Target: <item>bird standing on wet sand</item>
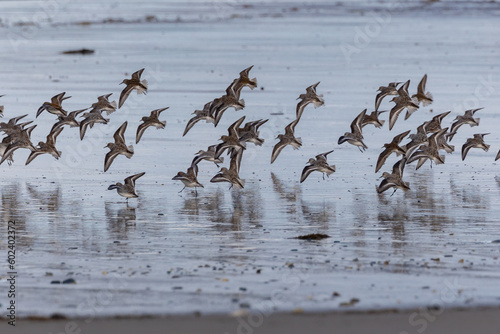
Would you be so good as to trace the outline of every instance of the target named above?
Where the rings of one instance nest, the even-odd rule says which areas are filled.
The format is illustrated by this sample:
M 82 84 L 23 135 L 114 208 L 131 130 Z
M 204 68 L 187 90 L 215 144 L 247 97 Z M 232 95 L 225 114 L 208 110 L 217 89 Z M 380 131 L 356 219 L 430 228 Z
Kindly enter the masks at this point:
M 164 129 L 166 125 L 166 121 L 161 121 L 159 120 L 159 116 L 161 112 L 168 109 L 169 107 L 158 109 L 151 111 L 150 117 L 146 116 L 142 117 L 142 119 L 143 123 L 138 126 L 136 136 L 136 144 L 139 142 L 144 132 L 148 127 L 153 126 L 157 128 L 155 129 Z
M 285 134 L 280 134 L 275 138 L 280 140 L 274 147 L 272 153 L 271 160 L 271 164 L 274 162 L 280 153 L 287 145 L 291 145 L 295 150 L 300 148 L 302 145 L 302 141 L 300 137 L 295 138 L 294 131 L 295 127 L 300 119 L 296 119 L 285 127 Z
M 362 152 L 368 148 L 363 142 L 363 138 L 361 124 L 364 117 L 366 113 L 366 108 L 352 121 L 351 126 L 351 132 L 347 132 L 339 138 L 338 143 L 339 145 L 345 142 L 347 142 L 353 145 L 358 147 L 361 152 Z
M 116 131 L 113 136 L 115 143 L 108 143 L 106 147 L 111 150 L 106 154 L 104 164 L 104 172 L 106 172 L 109 168 L 116 157 L 121 154 L 125 155 L 129 160 L 134 154 L 133 146 L 131 145 L 127 147 L 124 136 L 125 131 L 127 127 L 127 120 Z
M 398 153 L 402 155 L 406 154 L 406 150 L 403 148 L 399 146 L 399 145 L 404 138 L 410 133 L 410 130 L 407 131 L 402 133 L 394 137 L 391 143 L 387 143 L 382 146 L 386 149 L 379 155 L 379 157 L 377 161 L 375 172 L 378 172 L 385 162 L 390 155 L 394 152 L 394 153 Z
M 183 182 L 184 186 L 179 193 L 183 191 L 186 187 L 194 187 L 196 196 L 198 195 L 196 187 L 200 187 L 205 188 L 202 184 L 198 182 L 197 177 L 198 169 L 197 165 L 192 166 L 188 168 L 186 172 L 179 171 L 176 176 L 173 177 L 172 180 L 179 180 Z
M 111 190 L 116 189 L 118 194 L 126 198 L 128 205 L 128 199 L 131 198 L 138 198 L 138 196 L 135 192 L 135 181 L 139 178 L 146 174 L 143 171 L 142 173 L 136 174 L 128 177 L 124 180 L 124 184 L 123 184 L 119 182 L 108 187 L 108 190 Z
M 429 92 L 425 92 L 426 83 L 427 79 L 427 74 L 425 74 L 421 80 L 417 88 L 417 93 L 412 96 L 412 97 L 418 106 L 421 102 L 422 103 L 424 107 L 432 103 L 433 101 L 433 97 L 431 93 Z
M 402 83 L 400 82 L 392 82 L 387 85 L 389 86 L 380 86 L 378 90 L 376 90 L 380 92 L 376 95 L 375 102 L 375 111 L 378 111 L 378 109 L 384 97 L 388 96 L 389 95 L 398 95 L 398 91 L 397 86 Z
M 44 102 L 41 107 L 37 110 L 36 118 L 45 110 L 49 111 L 48 112 L 58 116 L 66 116 L 67 112 L 63 109 L 61 104 L 65 100 L 70 98 L 72 96 L 66 97 L 64 97 L 65 93 L 66 92 L 64 92 L 52 97 L 51 102 Z
M 475 134 L 474 133 L 473 138 L 468 138 L 466 142 L 462 147 L 462 160 L 465 160 L 466 156 L 468 152 L 471 148 L 480 148 L 487 152 L 489 150 L 490 146 L 484 142 L 484 136 L 490 134 L 488 133 L 484 133 L 482 134 Z
M 316 89 L 320 82 L 317 82 L 317 83 L 310 86 L 306 88 L 306 93 L 304 94 L 300 94 L 298 98 L 296 98 L 302 100 L 298 102 L 296 109 L 296 118 L 300 120 L 301 117 L 304 110 L 304 109 L 308 104 L 313 103 L 314 107 L 316 108 L 322 106 L 324 103 L 323 95 L 319 95 L 316 93 Z
M 317 155 L 315 159 L 311 157 L 308 162 L 310 164 L 304 168 L 301 175 L 300 183 L 304 182 L 307 178 L 313 171 L 317 171 L 323 173 L 323 181 L 325 178 L 325 174 L 328 176 L 336 171 L 335 165 L 329 165 L 327 162 L 327 155 L 333 152 L 333 150 Z
M 61 151 L 58 151 L 55 146 L 57 136 L 62 132 L 63 128 L 61 127 L 50 132 L 47 136 L 46 142 L 39 142 L 37 147 L 35 151 L 32 151 L 26 161 L 25 165 L 27 165 L 37 157 L 42 154 L 51 154 L 55 159 L 59 159 L 61 156 Z
M 234 187 L 239 189 L 244 187 L 245 181 L 239 178 L 239 173 L 240 165 L 243 151 L 239 150 L 234 153 L 231 157 L 230 168 L 222 167 L 220 171 L 209 181 L 213 183 L 222 182 L 227 182 L 231 183 L 230 189 Z
M 395 188 L 395 189 L 391 196 L 395 193 L 398 188 L 404 191 L 410 190 L 409 183 L 402 180 L 404 168 L 406 163 L 406 158 L 403 158 L 397 162 L 393 165 L 393 169 L 391 174 L 384 172 L 382 176 L 384 178 L 381 182 L 376 188 L 377 193 L 380 194 L 391 188 Z
M 366 115 L 367 108 L 366 110 L 365 108 L 365 115 L 363 119 L 361 124 L 361 128 L 365 127 L 367 125 L 371 124 L 375 126 L 377 128 L 381 128 L 385 122 L 385 120 L 380 120 L 378 116 L 382 113 L 387 112 L 387 110 L 381 111 L 372 111 L 370 115 Z
M 411 114 L 419 108 L 419 106 L 415 104 L 409 95 L 408 88 L 410 83 L 410 79 L 397 90 L 398 96 L 395 97 L 390 101 L 395 103 L 395 106 L 391 109 L 389 117 L 389 130 L 392 130 L 393 127 L 398 118 L 399 114 L 406 108 L 407 112 L 405 119 L 408 119 Z
M 452 140 L 458 129 L 460 127 L 465 124 L 469 124 L 471 128 L 472 127 L 480 125 L 479 124 L 480 118 L 475 118 L 473 117 L 476 112 L 483 109 L 484 108 L 476 108 L 478 109 L 474 109 L 466 110 L 463 116 L 461 115 L 456 116 L 455 121 L 451 126 L 450 132 L 447 139 L 450 141 Z
M 133 90 L 137 90 L 137 95 L 142 93 L 146 94 L 148 88 L 148 84 L 147 80 L 141 80 L 141 76 L 145 68 L 137 71 L 132 74 L 131 79 L 125 79 L 119 84 L 125 84 L 126 86 L 122 91 L 120 95 L 119 104 L 119 108 L 121 108 L 125 101 Z

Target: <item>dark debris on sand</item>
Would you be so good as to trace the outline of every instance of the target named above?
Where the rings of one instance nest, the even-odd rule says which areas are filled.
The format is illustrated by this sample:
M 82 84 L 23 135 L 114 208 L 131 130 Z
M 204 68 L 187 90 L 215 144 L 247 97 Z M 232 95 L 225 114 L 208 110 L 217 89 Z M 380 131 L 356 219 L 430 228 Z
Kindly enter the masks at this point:
M 83 48 L 81 49 L 75 50 L 71 50 L 63 51 L 62 54 L 76 54 L 87 55 L 94 54 L 95 50 Z
M 326 234 L 316 233 L 314 234 L 309 234 L 296 237 L 297 239 L 304 240 L 319 240 L 327 238 L 331 237 L 330 236 Z

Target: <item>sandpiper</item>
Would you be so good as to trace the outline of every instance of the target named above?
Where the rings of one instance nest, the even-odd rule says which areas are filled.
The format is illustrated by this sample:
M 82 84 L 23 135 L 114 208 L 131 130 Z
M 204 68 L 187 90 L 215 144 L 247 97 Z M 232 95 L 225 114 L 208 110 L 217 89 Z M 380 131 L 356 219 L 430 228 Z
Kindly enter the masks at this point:
M 295 138 L 294 131 L 295 127 L 300 119 L 296 119 L 285 127 L 285 134 L 280 134 L 275 138 L 280 140 L 274 147 L 272 153 L 271 160 L 271 164 L 274 162 L 280 153 L 287 145 L 291 145 L 295 149 L 299 149 L 302 145 L 302 141 L 300 137 Z
M 410 133 L 410 130 L 407 131 L 402 133 L 394 137 L 391 143 L 387 143 L 382 146 L 385 148 L 383 152 L 379 155 L 379 157 L 377 161 L 375 172 L 378 172 L 383 165 L 387 159 L 393 152 L 402 155 L 406 154 L 406 149 L 399 146 L 399 145 L 404 138 Z
M 410 134 L 409 137 L 411 141 L 410 142 L 400 147 L 407 151 L 405 155 L 407 156 L 407 157 L 411 155 L 413 151 L 422 145 L 426 145 L 428 144 L 428 140 L 427 133 L 425 129 L 425 127 L 429 123 L 425 122 L 418 127 L 417 128 L 417 132 L 414 134 Z
M 82 141 L 84 137 L 88 126 L 93 127 L 93 125 L 97 123 L 106 124 L 109 122 L 109 119 L 106 119 L 102 116 L 100 111 L 96 109 L 92 109 L 92 111 L 84 114 L 84 118 L 80 123 L 80 138 Z
M 81 113 L 87 110 L 88 108 L 85 109 L 77 110 L 68 113 L 67 116 L 59 115 L 58 116 L 58 120 L 53 126 L 51 130 L 51 132 L 53 132 L 58 129 L 63 127 L 64 125 L 68 125 L 71 127 L 79 127 L 80 123 L 76 120 L 76 117 Z
M 199 151 L 193 159 L 191 166 L 197 165 L 201 160 L 205 160 L 210 161 L 215 163 L 218 168 L 219 164 L 223 163 L 224 159 L 223 157 L 215 158 L 216 149 L 217 145 L 212 145 L 208 147 L 207 151 L 201 150 Z
M 116 111 L 117 107 L 116 101 L 109 102 L 109 97 L 113 94 L 111 93 L 109 94 L 103 95 L 98 97 L 98 101 L 95 103 L 93 103 L 91 107 L 94 109 L 100 110 L 102 113 L 102 111 L 106 111 L 107 115 L 108 115 Z
M 450 154 L 454 152 L 455 148 L 455 146 L 448 143 L 448 139 L 450 134 L 449 131 L 447 134 L 446 132 L 443 136 L 439 136 L 437 140 L 439 150 L 445 150 L 446 153 Z
M 40 108 L 38 110 L 36 116 L 37 117 L 45 110 L 49 111 L 48 112 L 58 116 L 66 116 L 67 112 L 63 109 L 61 104 L 65 100 L 70 98 L 72 96 L 66 97 L 64 97 L 65 93 L 66 92 L 63 92 L 57 95 L 56 95 L 51 98 L 51 102 L 44 102 Z
M 142 119 L 143 123 L 138 126 L 136 136 L 136 144 L 139 142 L 144 132 L 148 127 L 153 126 L 157 128 L 155 129 L 164 129 L 166 125 L 166 121 L 160 121 L 159 118 L 160 113 L 165 110 L 169 108 L 170 107 L 158 109 L 151 111 L 150 117 L 146 116 L 142 117 Z
M 389 86 L 380 86 L 378 90 L 380 93 L 377 94 L 375 100 L 375 111 L 378 111 L 378 109 L 383 99 L 384 98 L 389 95 L 398 95 L 398 91 L 397 86 L 402 83 L 400 82 L 392 82 L 387 85 Z
M 194 187 L 196 196 L 197 196 L 197 192 L 196 188 L 199 187 L 205 187 L 200 183 L 198 182 L 197 177 L 198 170 L 197 165 L 192 165 L 192 166 L 188 168 L 186 172 L 179 171 L 176 176 L 173 177 L 172 180 L 179 180 L 183 182 L 184 186 L 179 192 L 181 192 L 187 187 Z
M 35 151 L 36 149 L 32 143 L 30 138 L 32 130 L 38 125 L 34 125 L 28 128 L 24 129 L 23 128 L 20 132 L 9 138 L 10 142 L 6 147 L 1 159 L 0 164 L 1 164 L 7 159 L 12 159 L 12 155 L 15 150 L 22 148 L 30 149 L 31 151 Z
M 392 129 L 400 113 L 406 108 L 407 112 L 405 119 L 406 119 L 415 111 L 420 107 L 414 103 L 409 95 L 408 90 L 409 85 L 411 80 L 407 80 L 397 91 L 399 96 L 394 97 L 391 101 L 395 103 L 395 106 L 391 109 L 389 117 L 389 130 L 393 130 Z
M 449 111 L 437 115 L 433 117 L 430 121 L 428 121 L 426 126 L 425 128 L 427 133 L 435 133 L 441 130 L 442 129 L 441 125 L 442 121 L 451 111 Z
M 463 116 L 461 115 L 456 116 L 455 121 L 451 126 L 450 132 L 447 139 L 450 141 L 452 140 L 458 129 L 460 127 L 465 124 L 469 124 L 471 128 L 472 127 L 480 125 L 479 124 L 480 118 L 475 118 L 473 117 L 476 112 L 483 109 L 484 108 L 479 108 L 475 109 L 472 109 L 466 110 Z
M 347 132 L 339 138 L 338 143 L 339 145 L 345 142 L 347 142 L 353 145 L 358 147 L 361 152 L 362 152 L 368 148 L 363 142 L 363 138 L 361 124 L 364 117 L 366 113 L 366 108 L 352 121 L 351 126 L 351 132 Z
M 37 157 L 42 154 L 51 154 L 55 159 L 59 159 L 61 155 L 61 151 L 58 151 L 55 146 L 57 136 L 62 132 L 63 128 L 61 127 L 50 132 L 47 136 L 46 142 L 39 142 L 37 147 L 35 151 L 32 151 L 26 161 L 25 165 L 27 165 Z
M 255 121 L 249 122 L 246 123 L 243 128 L 238 129 L 239 140 L 242 142 L 250 142 L 258 146 L 260 146 L 264 143 L 264 139 L 259 138 L 260 133 L 258 130 L 262 125 L 266 123 L 269 119 L 264 120 L 260 119 Z
M 243 151 L 240 150 L 233 154 L 230 162 L 230 168 L 222 167 L 220 171 L 209 181 L 213 183 L 220 182 L 227 182 L 231 183 L 230 189 L 234 187 L 239 188 L 244 188 L 245 180 L 240 179 L 239 174 L 240 165 Z
M 426 159 L 431 159 L 431 168 L 433 161 L 436 165 L 439 164 L 444 164 L 445 160 L 445 156 L 439 154 L 440 145 L 439 144 L 439 137 L 442 137 L 447 132 L 448 128 L 445 128 L 431 135 L 428 139 L 428 145 L 421 145 L 420 148 L 408 157 L 408 163 L 418 160 L 417 164 L 416 169 L 418 169 L 428 160 Z
M 234 80 L 232 84 L 231 85 L 235 84 L 234 85 L 234 91 L 237 98 L 238 99 L 239 99 L 242 88 L 246 86 L 250 88 L 252 90 L 257 87 L 257 80 L 256 78 L 250 79 L 249 77 L 249 73 L 250 71 L 253 67 L 253 65 L 249 67 L 240 72 L 240 77 Z
M 4 122 L 0 122 L 0 131 L 2 131 L 7 135 L 20 132 L 23 128 L 24 127 L 19 124 L 17 124 L 18 121 L 27 116 L 29 115 L 27 114 L 19 116 L 9 119 L 8 123 Z M 32 123 L 32 121 L 31 121 L 27 123 L 23 123 L 26 125 Z
M 385 122 L 385 120 L 380 120 L 378 116 L 382 113 L 387 112 L 386 110 L 382 111 L 372 111 L 370 115 L 366 115 L 366 108 L 365 110 L 365 115 L 362 121 L 361 126 L 362 128 L 367 125 L 370 124 L 374 125 L 377 128 L 381 128 Z
M 137 71 L 132 74 L 131 79 L 125 79 L 119 84 L 125 84 L 126 86 L 122 91 L 120 95 L 119 104 L 119 108 L 121 108 L 125 101 L 133 90 L 136 89 L 138 94 L 142 93 L 146 94 L 148 88 L 148 84 L 147 80 L 141 80 L 141 76 L 145 68 Z
M 316 158 L 310 158 L 308 162 L 310 164 L 304 168 L 301 175 L 300 183 L 304 182 L 307 178 L 313 171 L 317 171 L 323 173 L 323 179 L 325 179 L 325 174 L 328 176 L 336 171 L 335 165 L 329 165 L 327 162 L 327 155 L 333 152 L 333 150 L 317 155 Z
M 391 188 L 395 188 L 395 189 L 391 196 L 395 193 L 398 188 L 404 191 L 410 190 L 409 184 L 411 183 L 403 181 L 402 177 L 403 177 L 404 168 L 406 163 L 406 158 L 403 158 L 397 162 L 393 165 L 393 169 L 391 174 L 384 172 L 382 176 L 384 178 L 381 182 L 376 188 L 377 193 L 380 194 Z
M 226 90 L 226 94 L 221 97 L 214 100 L 210 108 L 210 114 L 214 116 L 215 121 L 214 122 L 214 126 L 217 126 L 221 119 L 223 114 L 228 108 L 233 107 L 237 111 L 242 109 L 245 107 L 245 103 L 243 99 L 239 99 L 234 89 L 236 85 L 236 82 L 233 82 Z
M 111 190 L 116 189 L 118 194 L 126 198 L 128 204 L 128 199 L 131 198 L 138 198 L 138 196 L 135 192 L 135 181 L 139 178 L 146 174 L 143 171 L 142 173 L 136 174 L 128 177 L 124 179 L 124 184 L 123 184 L 119 182 L 108 187 L 108 190 Z
M 417 93 L 412 96 L 412 100 L 413 98 L 415 102 L 418 106 L 421 102 L 425 107 L 433 102 L 433 97 L 431 93 L 425 91 L 426 87 L 427 75 L 426 73 L 421 80 L 417 88 Z
M 490 146 L 484 142 L 484 136 L 490 134 L 488 133 L 484 133 L 482 134 L 475 134 L 474 133 L 473 138 L 468 138 L 466 142 L 462 147 L 462 160 L 465 160 L 466 156 L 468 152 L 471 148 L 480 148 L 487 152 L 489 150 Z
M 185 136 L 190 129 L 200 120 L 205 120 L 207 124 L 208 123 L 215 123 L 215 119 L 213 115 L 212 114 L 212 110 L 211 106 L 213 102 L 214 101 L 212 101 L 205 104 L 203 110 L 196 110 L 192 113 L 196 115 L 195 116 L 191 118 L 188 122 L 184 131 L 183 136 Z
M 313 103 L 313 104 L 315 108 L 322 106 L 324 104 L 323 95 L 319 95 L 316 93 L 316 89 L 320 82 L 317 82 L 317 83 L 310 86 L 306 88 L 306 93 L 304 94 L 300 94 L 298 98 L 296 98 L 302 100 L 298 102 L 296 109 L 296 119 L 300 119 L 304 110 L 304 109 L 308 104 Z
M 116 157 L 121 154 L 125 155 L 129 160 L 134 154 L 133 146 L 131 145 L 127 147 L 124 136 L 125 131 L 127 127 L 127 121 L 125 121 L 116 131 L 113 136 L 115 143 L 109 143 L 105 146 L 111 150 L 105 155 L 104 168 L 105 173 L 109 168 Z
M 244 150 L 246 149 L 246 143 L 239 140 L 239 135 L 238 131 L 239 127 L 245 119 L 245 115 L 232 124 L 228 129 L 228 136 L 224 135 L 219 139 L 223 142 L 219 144 L 218 143 L 214 157 L 215 159 L 219 158 L 222 153 L 227 149 L 233 149 L 237 151 Z

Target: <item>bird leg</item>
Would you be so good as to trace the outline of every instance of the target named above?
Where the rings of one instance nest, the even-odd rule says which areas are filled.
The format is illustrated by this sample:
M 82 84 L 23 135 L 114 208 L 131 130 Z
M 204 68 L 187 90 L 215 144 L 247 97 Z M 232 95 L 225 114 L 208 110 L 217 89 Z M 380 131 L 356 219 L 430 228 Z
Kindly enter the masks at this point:
M 181 189 L 182 190 L 178 192 L 178 193 L 182 192 L 185 188 L 187 186 L 185 186 Z
M 392 197 L 393 196 L 397 189 L 396 187 L 395 189 L 391 195 L 389 196 Z

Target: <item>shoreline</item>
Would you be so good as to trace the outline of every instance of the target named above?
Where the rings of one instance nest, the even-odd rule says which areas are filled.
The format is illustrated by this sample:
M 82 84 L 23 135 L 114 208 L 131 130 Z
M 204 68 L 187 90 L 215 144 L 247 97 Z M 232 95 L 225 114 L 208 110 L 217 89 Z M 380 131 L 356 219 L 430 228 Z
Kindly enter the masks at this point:
M 290 334 L 311 331 L 315 333 L 330 333 L 334 330 L 339 333 L 393 333 L 397 334 L 424 333 L 429 334 L 451 332 L 455 334 L 470 333 L 479 330 L 482 334 L 500 333 L 500 307 L 483 308 L 470 308 L 434 309 L 424 308 L 408 310 L 387 310 L 328 312 L 316 313 L 274 313 L 267 315 L 256 313 L 246 313 L 236 317 L 222 314 L 202 315 L 197 314 L 185 315 L 170 315 L 154 317 L 126 317 L 96 318 L 86 323 L 84 319 L 45 319 L 35 318 L 19 319 L 16 327 L 9 326 L 5 318 L 0 325 L 0 332 L 21 334 L 37 332 L 52 333 L 90 333 L 118 332 L 122 334 L 149 331 L 167 330 L 171 333 L 208 333 L 262 334 L 282 332 Z

